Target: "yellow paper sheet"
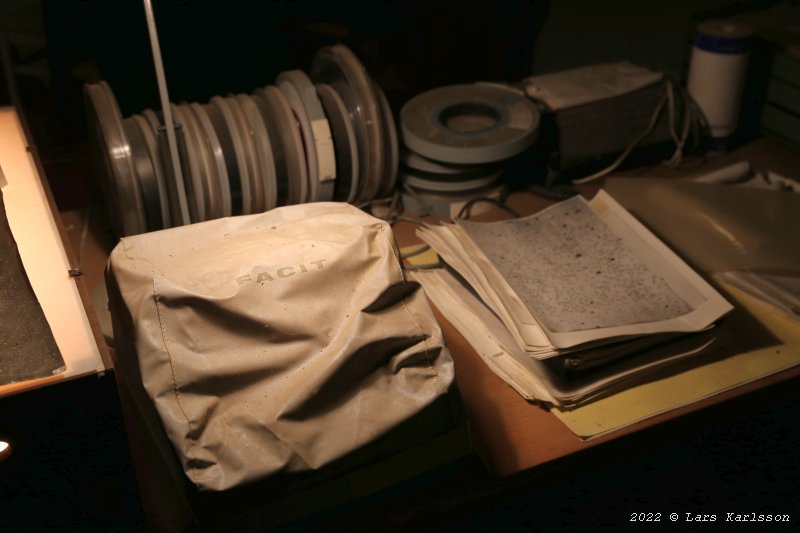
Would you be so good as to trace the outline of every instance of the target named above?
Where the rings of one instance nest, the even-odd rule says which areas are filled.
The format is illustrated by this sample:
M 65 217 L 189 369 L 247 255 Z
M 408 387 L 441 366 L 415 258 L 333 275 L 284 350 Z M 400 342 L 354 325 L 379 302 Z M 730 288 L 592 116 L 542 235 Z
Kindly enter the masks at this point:
M 723 340 L 719 352 L 722 357 L 692 369 L 632 388 L 569 411 L 551 410 L 570 430 L 585 440 L 598 437 L 609 432 L 714 395 L 738 386 L 779 372 L 800 364 L 800 325 L 742 292 L 727 285 L 721 285 L 737 302 L 739 307 L 737 320 L 756 320 L 766 329 L 759 335 L 763 338 L 772 336 L 771 340 L 762 340 L 762 346 L 737 353 L 737 347 L 746 346 L 753 334 L 753 330 L 743 330 L 738 323 L 727 328 L 728 337 Z M 752 317 L 743 317 L 742 309 L 746 310 Z
M 415 267 L 422 267 L 422 268 L 439 265 L 440 261 L 438 256 L 435 251 L 431 249 L 424 244 L 416 244 L 401 248 L 400 252 L 404 256 L 408 256 L 407 260 L 409 264 Z

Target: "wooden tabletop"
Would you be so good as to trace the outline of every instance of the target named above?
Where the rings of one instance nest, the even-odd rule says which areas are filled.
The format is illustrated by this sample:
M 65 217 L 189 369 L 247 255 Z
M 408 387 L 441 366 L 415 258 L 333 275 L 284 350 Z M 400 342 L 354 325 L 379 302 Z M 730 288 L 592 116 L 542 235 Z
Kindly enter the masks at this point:
M 658 439 L 668 432 L 676 431 L 676 425 L 702 424 L 704 418 L 724 415 L 757 405 L 751 399 L 757 397 L 767 401 L 771 394 L 759 394 L 774 385 L 798 382 L 800 367 L 717 395 L 711 398 L 666 413 L 590 441 L 584 442 L 544 408 L 526 401 L 487 367 L 465 339 L 435 308 L 455 363 L 457 382 L 469 420 L 472 443 L 491 473 L 506 476 L 579 455 L 583 452 L 613 445 L 627 446 L 634 440 L 651 438 Z M 800 179 L 800 152 L 767 139 L 762 139 L 723 156 L 689 159 L 683 169 L 676 170 L 659 167 L 629 171 L 617 175 L 678 175 L 714 169 L 739 160 L 749 160 L 756 170 L 772 170 L 788 177 Z M 64 224 L 90 289 L 103 281 L 104 263 L 115 241 L 102 223 L 102 213 L 98 210 L 80 210 L 62 213 Z M 549 205 L 554 201 L 526 192 L 512 194 L 507 204 L 521 214 L 533 213 Z M 400 247 L 419 242 L 414 233 L 417 225 L 399 221 L 393 228 Z M 496 209 L 475 219 L 495 220 L 509 217 L 504 211 Z M 580 192 L 590 198 L 599 187 L 600 183 L 580 187 Z
M 461 393 L 469 421 L 472 444 L 491 473 L 503 476 L 515 474 L 576 455 L 598 447 L 628 446 L 642 439 L 660 439 L 666 434 L 678 431 L 691 431 L 692 426 L 701 425 L 711 417 L 735 416 L 745 410 L 758 409 L 759 402 L 769 402 L 773 394 L 763 392 L 780 383 L 784 391 L 796 389 L 800 372 L 799 367 L 738 387 L 684 407 L 673 410 L 588 441 L 581 440 L 544 407 L 528 402 L 491 371 L 461 334 L 434 308 L 455 363 L 457 384 Z M 687 162 L 687 168 L 677 170 L 661 167 L 635 170 L 614 175 L 641 175 L 678 176 L 711 170 L 737 161 L 748 160 L 755 170 L 772 170 L 790 178 L 800 179 L 800 153 L 768 139 L 762 139 L 730 153 Z M 508 205 L 523 215 L 538 211 L 554 202 L 527 192 L 519 192 L 509 196 Z M 416 225 L 400 221 L 394 226 L 397 242 L 402 247 L 419 242 L 414 233 Z M 506 212 L 496 209 L 476 219 L 495 220 L 510 217 Z M 582 186 L 579 191 L 590 198 L 602 185 L 598 183 Z

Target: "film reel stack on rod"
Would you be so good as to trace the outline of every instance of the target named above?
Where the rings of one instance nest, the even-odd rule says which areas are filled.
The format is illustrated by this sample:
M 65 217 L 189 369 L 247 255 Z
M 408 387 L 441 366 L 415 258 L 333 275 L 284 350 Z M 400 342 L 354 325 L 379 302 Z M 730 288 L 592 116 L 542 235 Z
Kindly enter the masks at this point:
M 486 197 L 499 199 L 506 190 L 502 178 L 506 161 L 530 147 L 538 135 L 540 115 L 535 106 L 522 92 L 507 85 L 488 83 L 477 83 L 440 87 L 418 95 L 404 105 L 399 116 L 404 147 L 398 176 L 404 188 L 403 202 L 406 207 L 417 212 L 433 209 L 438 215 L 449 215 L 452 206 L 459 206 L 473 199 Z
M 229 216 L 258 213 L 284 205 L 321 201 L 365 202 L 391 194 L 396 184 L 399 162 L 397 133 L 392 112 L 384 94 L 351 50 L 343 45 L 323 46 L 314 56 L 309 74 L 296 69 L 278 74 L 275 84 L 257 89 L 252 93 L 212 97 L 206 104 L 182 102 L 170 105 L 182 177 L 176 178 L 170 159 L 163 113 L 148 109 L 126 118 L 122 116 L 112 90 L 106 82 L 85 85 L 84 90 L 90 138 L 115 231 L 120 237 Z

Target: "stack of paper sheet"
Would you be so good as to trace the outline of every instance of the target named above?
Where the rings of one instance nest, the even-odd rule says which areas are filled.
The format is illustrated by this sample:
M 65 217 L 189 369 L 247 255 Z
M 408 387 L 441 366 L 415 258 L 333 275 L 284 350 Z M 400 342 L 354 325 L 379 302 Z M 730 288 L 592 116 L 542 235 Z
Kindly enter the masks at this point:
M 526 218 L 489 223 L 464 222 L 422 228 L 417 234 L 441 256 L 450 269 L 420 272 L 414 275 L 443 314 L 466 337 L 493 370 L 527 398 L 562 406 L 578 405 L 642 379 L 649 372 L 700 353 L 713 342 L 713 323 L 733 308 L 726 300 L 608 195 L 602 191 L 590 203 L 577 196 Z

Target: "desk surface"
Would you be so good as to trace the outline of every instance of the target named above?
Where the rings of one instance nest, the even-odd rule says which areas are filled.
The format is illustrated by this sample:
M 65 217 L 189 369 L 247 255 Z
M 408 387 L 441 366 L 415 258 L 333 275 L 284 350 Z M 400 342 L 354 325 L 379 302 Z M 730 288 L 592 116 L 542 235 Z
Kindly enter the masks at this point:
M 582 441 L 546 410 L 526 401 L 489 370 L 465 339 L 438 314 L 456 366 L 456 378 L 468 414 L 473 445 L 490 471 L 503 476 L 522 472 L 613 443 L 628 443 L 630 438 L 659 438 L 658 431 L 674 431 L 674 421 L 692 419 L 694 424 L 703 424 L 703 417 L 717 417 L 727 411 L 740 410 L 768 386 L 789 380 L 796 385 L 800 372 L 798 368 L 729 391 L 700 402 L 655 417 L 588 442 Z M 702 160 L 687 161 L 684 169 L 677 170 L 655 167 L 622 173 L 621 175 L 646 175 L 673 176 L 710 170 L 740 160 L 749 160 L 756 170 L 772 170 L 788 177 L 800 179 L 800 154 L 773 141 L 763 139 L 728 154 Z M 68 232 L 82 261 L 82 266 L 90 288 L 102 282 L 105 260 L 113 242 L 108 233 L 90 224 L 87 238 L 83 231 L 88 217 L 86 211 L 74 211 L 61 214 Z M 539 210 L 552 202 L 528 193 L 516 193 L 509 200 L 509 205 L 523 214 Z M 396 238 L 401 246 L 416 242 L 413 224 L 400 222 L 395 227 Z M 600 186 L 596 184 L 582 187 L 581 191 L 590 197 Z M 491 218 L 504 217 L 502 212 L 487 215 Z M 100 214 L 92 212 L 91 219 Z M 700 418 L 686 415 L 696 413 Z
M 503 476 L 519 473 L 620 439 L 636 435 L 649 428 L 655 428 L 693 413 L 719 417 L 729 400 L 747 398 L 750 394 L 775 384 L 800 377 L 800 366 L 651 418 L 589 441 L 583 441 L 544 408 L 529 403 L 493 373 L 459 332 L 435 310 L 454 358 L 456 367 L 456 377 L 470 422 L 473 445 L 491 472 Z M 659 166 L 614 175 L 653 175 L 669 177 L 708 171 L 737 161 L 748 160 L 756 171 L 770 170 L 791 178 L 800 179 L 800 153 L 767 139 L 762 139 L 731 153 L 687 162 L 686 169 L 677 170 Z M 515 193 L 509 199 L 509 205 L 523 215 L 537 211 L 553 202 L 528 193 Z M 415 227 L 408 223 L 398 223 L 395 227 L 396 238 L 401 246 L 418 242 L 414 236 Z M 590 197 L 600 188 L 599 183 L 580 187 L 580 192 Z M 505 213 L 497 211 L 482 218 L 489 220 L 508 217 Z

